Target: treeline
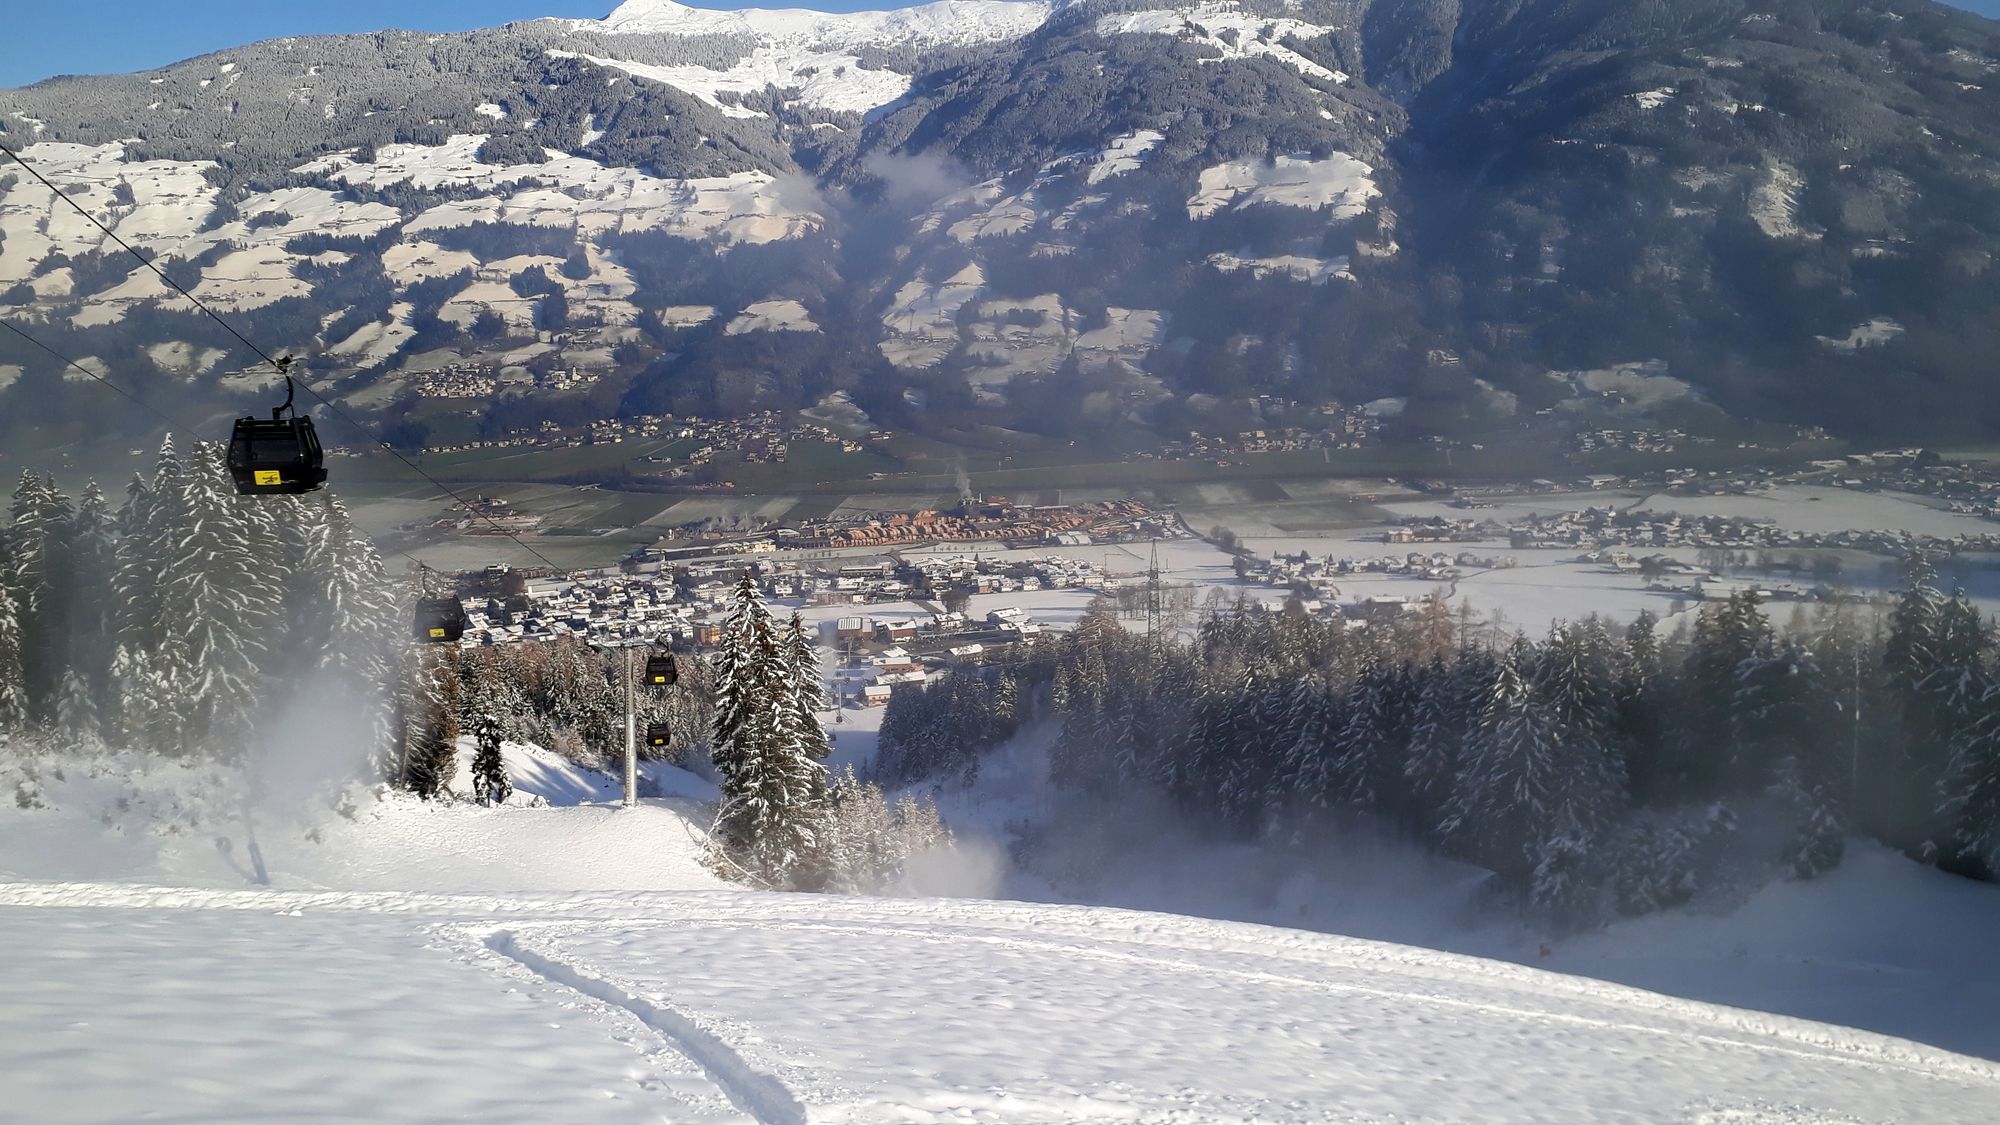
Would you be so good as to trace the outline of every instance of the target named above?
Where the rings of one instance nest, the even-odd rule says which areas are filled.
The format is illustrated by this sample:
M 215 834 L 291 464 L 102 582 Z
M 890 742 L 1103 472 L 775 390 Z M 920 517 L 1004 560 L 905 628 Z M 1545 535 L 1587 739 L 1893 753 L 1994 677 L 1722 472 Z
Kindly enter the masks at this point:
M 238 761 L 259 737 L 277 736 L 272 721 L 306 698 L 352 700 L 355 720 L 379 762 L 386 757 L 391 725 L 382 690 L 390 684 L 399 625 L 398 599 L 376 553 L 332 495 L 247 498 L 235 493 L 216 443 L 199 443 L 185 456 L 167 438 L 152 476 L 135 476 L 116 508 L 94 482 L 74 501 L 47 477 L 26 471 L 12 495 L 11 522 L 0 534 L 0 730 L 42 732 L 54 744 L 100 744 L 185 757 Z
M 950 845 L 952 839 L 930 802 L 907 798 L 891 803 L 878 785 L 856 779 L 850 771 L 830 778 L 825 764 L 832 744 L 816 714 L 828 706 L 814 648 L 797 613 L 782 627 L 773 619 L 754 580 L 746 570 L 736 586 L 715 661 L 712 755 L 722 796 L 711 832 L 711 861 L 720 874 L 764 888 L 864 892 L 906 889 L 907 861 L 921 853 Z
M 1312 829 L 1366 827 L 1483 867 L 1548 923 L 1571 927 L 1680 904 L 1717 880 L 1778 870 L 1803 879 L 1835 867 L 1851 834 L 1870 836 L 1951 871 L 1987 878 L 2000 862 L 2000 684 L 1994 664 L 1994 632 L 1962 594 L 1943 595 L 1918 559 L 1908 588 L 1887 618 L 1863 618 L 1852 605 L 1827 606 L 1780 631 L 1747 594 L 1705 605 L 1693 622 L 1662 638 L 1650 614 L 1619 630 L 1594 617 L 1500 646 L 1479 643 L 1436 601 L 1392 628 L 1353 633 L 1337 623 L 1240 607 L 1204 622 L 1191 644 L 1147 638 L 1120 629 L 1107 607 L 1091 612 L 1074 632 L 1008 668 L 961 671 L 925 691 L 897 693 L 883 721 L 881 775 L 892 782 L 976 768 L 977 756 L 1040 707 L 1058 724 L 1049 762 L 1057 786 L 1110 798 L 1138 788 L 1168 794 L 1190 815 L 1233 839 L 1309 839 Z
M 623 747 L 622 654 L 599 652 L 576 640 L 469 650 L 414 645 L 409 637 L 411 585 L 388 577 L 378 554 L 334 495 L 239 497 L 223 465 L 221 446 L 204 442 L 184 456 L 168 438 L 152 474 L 136 476 L 116 509 L 94 483 L 74 500 L 39 473 L 25 472 L 12 496 L 11 520 L 0 532 L 0 730 L 58 748 L 101 747 L 223 762 L 243 762 L 257 746 L 300 737 L 298 726 L 344 719 L 333 741 L 367 748 L 345 763 L 357 779 L 387 782 L 431 798 L 446 795 L 455 772 L 455 741 L 462 732 L 536 743 L 586 765 L 608 765 Z M 638 722 L 667 724 L 674 731 L 672 757 L 707 754 L 713 678 L 705 661 L 681 657 L 681 688 L 664 694 L 639 693 Z
M 389 775 L 420 796 L 436 799 L 449 793 L 456 774 L 456 739 L 466 734 L 497 747 L 501 740 L 536 744 L 582 765 L 613 771 L 622 768 L 626 710 L 624 650 L 596 650 L 578 638 L 562 638 L 549 641 L 469 649 L 441 647 L 418 650 L 410 669 L 411 690 L 402 697 L 400 716 L 406 750 Z M 714 710 L 714 674 L 706 660 L 684 654 L 676 656 L 680 682 L 669 691 L 654 691 L 635 684 L 633 695 L 640 758 L 698 765 L 708 759 Z M 671 729 L 670 746 L 657 750 L 644 744 L 647 727 L 662 723 Z

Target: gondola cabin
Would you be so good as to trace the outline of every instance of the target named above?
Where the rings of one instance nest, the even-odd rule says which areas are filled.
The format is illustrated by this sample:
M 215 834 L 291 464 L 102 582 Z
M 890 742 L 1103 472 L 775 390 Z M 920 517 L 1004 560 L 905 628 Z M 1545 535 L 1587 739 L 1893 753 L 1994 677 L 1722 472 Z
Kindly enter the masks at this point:
M 674 657 L 670 654 L 652 654 L 647 657 L 642 683 L 651 687 L 665 687 L 674 685 L 678 679 L 678 670 Z
M 298 416 L 281 419 L 240 418 L 236 420 L 227 456 L 227 465 L 239 495 L 302 494 L 322 488 L 327 480 L 322 448 L 310 417 Z
M 451 643 L 461 639 L 467 627 L 468 619 L 462 601 L 455 595 L 434 597 L 420 597 L 417 601 L 414 614 L 414 628 L 416 640 L 426 643 Z
M 651 749 L 662 749 L 670 746 L 672 741 L 670 725 L 663 723 L 652 723 L 647 726 L 645 744 Z
M 246 416 L 235 421 L 225 462 L 239 495 L 301 494 L 322 488 L 327 480 L 323 450 L 310 417 L 293 411 L 293 385 L 289 374 L 286 378 L 287 397 L 282 405 L 272 410 L 269 420 Z M 278 362 L 282 370 L 290 366 L 290 357 Z

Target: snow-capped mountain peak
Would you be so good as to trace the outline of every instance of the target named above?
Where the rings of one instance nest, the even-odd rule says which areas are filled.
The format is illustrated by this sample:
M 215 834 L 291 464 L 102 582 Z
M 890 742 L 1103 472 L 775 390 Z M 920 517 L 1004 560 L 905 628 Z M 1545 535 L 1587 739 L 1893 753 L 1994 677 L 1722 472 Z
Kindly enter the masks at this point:
M 758 9 L 722 10 L 690 7 L 670 0 L 627 0 L 603 20 L 584 24 L 606 33 L 694 35 L 747 34 L 771 44 L 832 46 L 889 45 L 939 46 L 1001 41 L 1025 35 L 1040 26 L 1060 4 L 1044 0 L 949 0 L 896 10 L 832 13 L 806 9 Z

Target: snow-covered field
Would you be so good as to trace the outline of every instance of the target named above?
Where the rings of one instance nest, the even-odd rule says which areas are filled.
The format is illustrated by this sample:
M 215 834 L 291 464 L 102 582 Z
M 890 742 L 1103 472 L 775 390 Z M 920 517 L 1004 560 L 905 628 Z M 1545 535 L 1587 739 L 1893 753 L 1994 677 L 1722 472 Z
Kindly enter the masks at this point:
M 674 767 L 651 766 L 650 784 L 672 795 L 617 809 L 610 780 L 527 747 L 509 746 L 506 761 L 523 797 L 501 810 L 371 798 L 314 816 L 258 804 L 255 846 L 227 774 L 123 761 L 38 771 L 46 804 L 0 818 L 0 1089 L 10 1119 L 26 1121 L 401 1120 L 874 1122 L 1335 1121 L 1989 1122 L 2000 1103 L 2000 1065 L 1900 1039 L 1406 945 L 1233 922 L 1077 905 L 765 894 L 727 888 L 698 863 L 701 782 Z M 1663 916 L 1562 945 L 1548 964 L 1580 973 L 1653 978 L 1673 991 L 1865 1022 L 1900 1012 L 1913 1036 L 1957 1027 L 1958 1045 L 1995 1052 L 1976 928 L 2000 921 L 1992 889 L 1957 883 L 1955 900 L 1892 857 L 1872 853 L 1818 883 L 1769 889 L 1732 918 Z M 1180 878 L 1180 907 L 1224 913 L 1221 851 Z M 927 859 L 938 886 L 996 860 L 971 837 L 962 855 Z M 1299 900 L 1313 926 L 1340 919 L 1344 883 Z M 1860 915 L 1855 894 L 1881 894 L 1879 921 Z M 1160 879 L 1132 894 L 1174 904 Z M 1246 896 L 1260 880 L 1254 868 L 1232 882 Z M 1410 925 L 1438 928 L 1417 903 Z
M 1707 1005 L 1492 962 L 1355 939 L 1099 908 L 706 892 L 579 895 L 178 891 L 124 885 L 1 886 L 0 1094 L 19 1120 L 237 1119 L 553 1121 L 1341 1121 L 1988 1122 L 2000 1100 L 2000 1066 L 1866 1033 Z
M 941 812 L 958 833 L 962 875 L 978 870 L 979 856 L 1026 856 L 986 866 L 987 881 L 956 884 L 985 896 L 1112 906 L 1312 930 L 1511 962 L 1697 1000 L 1859 1028 L 2000 1061 L 2000 980 L 1986 964 L 1986 935 L 2000 930 L 2000 889 L 1940 873 L 1870 841 L 1851 840 L 1842 865 L 1816 880 L 1717 884 L 1688 907 L 1613 923 L 1599 930 L 1560 937 L 1487 900 L 1488 871 L 1359 831 L 1260 843 L 1219 841 L 1189 825 L 1172 805 L 1135 800 L 1108 807 L 1064 796 L 1049 785 L 1046 749 L 1056 732 L 1034 727 L 984 758 L 973 784 L 946 784 L 935 793 Z M 1024 825 L 1028 850 L 1009 847 Z

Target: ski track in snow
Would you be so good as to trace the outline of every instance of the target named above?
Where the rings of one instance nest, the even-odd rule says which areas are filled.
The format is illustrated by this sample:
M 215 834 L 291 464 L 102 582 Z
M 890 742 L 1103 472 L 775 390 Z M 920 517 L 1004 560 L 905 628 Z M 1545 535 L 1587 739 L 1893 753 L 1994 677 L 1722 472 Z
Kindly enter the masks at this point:
M 761 1125 L 806 1125 L 805 1108 L 777 1076 L 762 1072 L 750 1064 L 724 1040 L 687 1015 L 560 961 L 523 946 L 513 930 L 501 929 L 486 936 L 484 947 L 518 964 L 546 980 L 626 1012 L 662 1036 L 675 1049 L 700 1067 L 737 1107 L 753 1117 Z

